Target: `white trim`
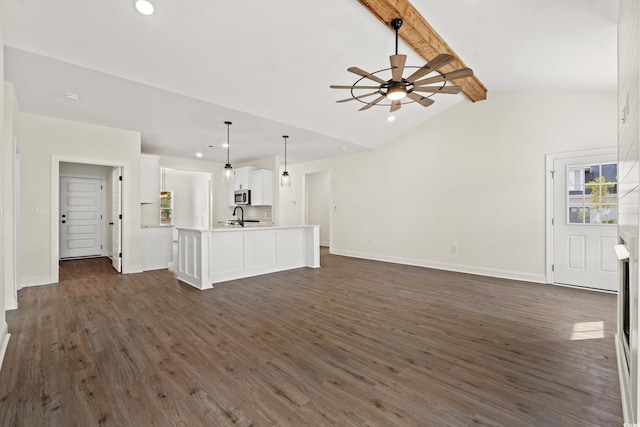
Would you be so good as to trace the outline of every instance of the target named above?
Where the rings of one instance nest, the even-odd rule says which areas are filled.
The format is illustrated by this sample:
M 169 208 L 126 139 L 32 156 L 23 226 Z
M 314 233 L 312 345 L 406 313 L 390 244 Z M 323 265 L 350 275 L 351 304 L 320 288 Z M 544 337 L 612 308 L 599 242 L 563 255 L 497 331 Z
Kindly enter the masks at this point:
M 97 165 L 102 166 L 121 167 L 123 177 L 125 173 L 125 165 L 117 162 L 111 162 L 100 159 L 78 158 L 70 156 L 51 155 L 51 188 L 50 211 L 50 275 L 51 283 L 57 283 L 59 280 L 59 270 L 58 266 L 59 260 L 59 233 L 58 220 L 60 191 L 59 187 L 60 175 L 59 166 L 61 162 Z M 123 273 L 127 273 L 140 272 L 135 268 L 139 266 L 132 266 L 131 271 L 124 271 L 125 257 L 129 257 L 128 251 L 123 251 Z M 124 216 L 125 210 L 129 215 L 129 204 L 122 202 L 122 211 Z M 36 283 L 37 285 L 46 283 Z
M 6 352 L 11 334 L 8 333 L 8 326 L 7 322 L 3 322 L 0 332 L 1 341 L 0 346 L 0 369 L 2 366 L 3 362 Z
M 329 200 L 328 200 L 330 212 L 329 213 L 329 242 L 320 242 L 320 246 L 328 246 L 330 249 L 333 239 L 334 222 L 333 218 L 334 214 L 333 199 L 333 174 L 332 167 L 327 168 L 312 169 L 302 172 L 298 172 L 301 177 L 301 186 L 303 210 L 303 224 L 310 225 L 308 221 L 308 211 L 307 188 L 307 184 L 306 179 L 307 175 L 322 173 L 327 173 L 329 182 Z
M 545 167 L 545 183 L 546 187 L 545 202 L 546 209 L 545 210 L 545 279 L 546 283 L 555 285 L 552 268 L 554 256 L 553 249 L 553 228 L 552 224 L 553 214 L 553 184 L 552 173 L 555 160 L 577 157 L 610 155 L 617 153 L 617 146 L 583 150 L 546 154 Z
M 332 254 L 379 261 L 429 268 L 448 271 L 484 276 L 537 283 L 546 283 L 544 275 L 540 274 L 533 274 L 507 270 L 493 269 L 455 264 L 443 263 L 436 261 L 388 256 L 382 256 L 377 254 L 373 254 L 342 250 L 331 248 L 330 253 Z
M 630 380 L 629 376 L 622 373 L 629 372 L 629 367 L 626 359 L 624 355 L 625 352 L 623 347 L 622 340 L 618 334 L 615 334 L 616 354 L 619 378 L 619 382 L 621 395 L 621 401 L 623 413 L 623 419 L 625 423 L 632 423 L 632 414 L 633 414 L 630 390 Z
M 21 279 L 21 286 L 22 288 L 26 287 L 30 287 L 48 285 L 53 284 L 59 282 L 57 277 L 55 281 L 51 276 L 37 276 L 35 277 L 29 277 Z M 58 265 L 56 262 L 56 266 Z

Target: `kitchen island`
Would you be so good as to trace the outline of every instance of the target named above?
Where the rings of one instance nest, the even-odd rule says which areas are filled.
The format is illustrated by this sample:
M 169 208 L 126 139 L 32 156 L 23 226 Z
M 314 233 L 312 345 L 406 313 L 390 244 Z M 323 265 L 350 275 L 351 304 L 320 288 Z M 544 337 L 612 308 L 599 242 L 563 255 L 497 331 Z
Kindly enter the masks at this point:
M 177 274 L 178 279 L 199 289 L 211 289 L 215 283 L 303 267 L 320 268 L 319 241 L 319 225 L 304 226 L 231 227 L 225 227 L 209 229 L 187 228 L 178 228 L 178 251 Z

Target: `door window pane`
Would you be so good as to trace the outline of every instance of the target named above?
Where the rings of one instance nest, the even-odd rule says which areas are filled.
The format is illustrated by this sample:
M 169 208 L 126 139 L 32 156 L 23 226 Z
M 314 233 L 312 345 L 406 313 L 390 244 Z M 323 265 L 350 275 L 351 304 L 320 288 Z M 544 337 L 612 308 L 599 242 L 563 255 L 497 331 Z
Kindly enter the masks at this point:
M 617 224 L 617 163 L 608 163 L 606 164 L 598 164 L 571 166 L 567 168 L 567 224 Z

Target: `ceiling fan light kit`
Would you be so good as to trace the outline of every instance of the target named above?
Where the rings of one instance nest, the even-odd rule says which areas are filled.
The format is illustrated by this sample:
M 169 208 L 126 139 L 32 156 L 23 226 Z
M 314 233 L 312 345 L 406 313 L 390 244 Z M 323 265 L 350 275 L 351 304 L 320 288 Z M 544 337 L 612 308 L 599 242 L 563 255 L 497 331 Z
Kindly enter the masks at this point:
M 461 90 L 460 86 L 447 85 L 448 81 L 473 76 L 473 71 L 469 68 L 463 68 L 446 73 L 440 72 L 440 68 L 452 62 L 455 58 L 448 54 L 439 54 L 422 67 L 412 66 L 405 66 L 406 55 L 398 55 L 399 30 L 403 22 L 401 18 L 394 18 L 390 24 L 395 31 L 395 55 L 390 55 L 390 63 L 391 67 L 370 73 L 357 67 L 351 67 L 347 70 L 362 77 L 350 86 L 346 85 L 330 85 L 331 89 L 350 89 L 351 98 L 342 99 L 335 102 L 341 103 L 356 100 L 365 104 L 359 111 L 363 111 L 375 106 L 390 106 L 390 111 L 394 112 L 401 108 L 401 104 L 417 103 L 425 107 L 432 105 L 434 101 L 431 97 L 437 93 L 448 94 L 458 94 Z M 416 69 L 412 74 L 405 78 L 403 74 L 406 68 Z M 391 71 L 391 79 L 385 80 L 377 74 L 387 73 Z M 376 85 L 359 84 L 365 79 L 378 83 Z M 361 90 L 367 90 L 368 93 L 356 94 Z M 378 95 L 374 100 L 363 99 Z M 436 75 L 422 79 L 432 73 L 436 73 Z M 435 86 L 426 86 L 434 83 L 442 83 Z M 382 103 L 387 98 L 391 103 Z M 417 92 L 426 93 L 422 95 Z

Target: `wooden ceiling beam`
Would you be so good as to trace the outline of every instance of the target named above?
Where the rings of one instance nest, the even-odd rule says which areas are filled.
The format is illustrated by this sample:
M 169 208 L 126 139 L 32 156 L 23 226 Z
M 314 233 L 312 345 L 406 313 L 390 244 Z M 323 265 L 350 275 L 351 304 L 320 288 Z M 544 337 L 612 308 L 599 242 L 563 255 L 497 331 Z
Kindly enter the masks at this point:
M 467 66 L 430 25 L 408 0 L 357 0 L 393 32 L 390 23 L 394 18 L 401 18 L 404 22 L 398 34 L 412 49 L 428 62 L 441 53 L 451 54 L 456 59 L 440 70 L 445 73 Z M 471 77 L 451 81 L 462 87 L 462 91 L 470 100 L 474 102 L 486 99 L 487 89 L 474 73 Z

